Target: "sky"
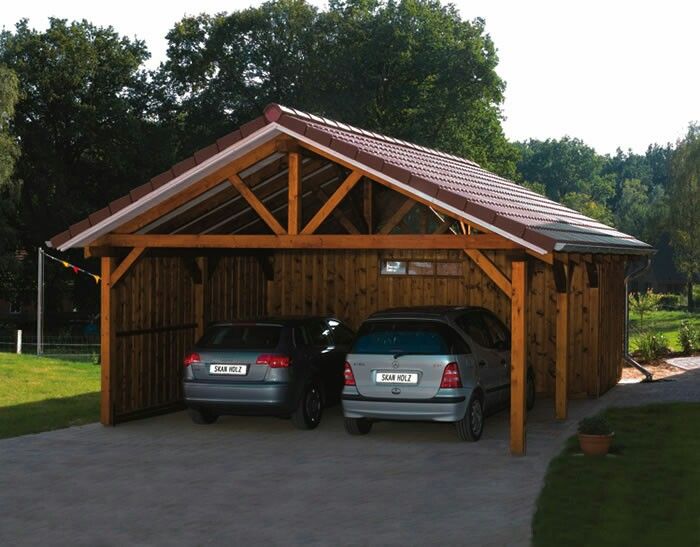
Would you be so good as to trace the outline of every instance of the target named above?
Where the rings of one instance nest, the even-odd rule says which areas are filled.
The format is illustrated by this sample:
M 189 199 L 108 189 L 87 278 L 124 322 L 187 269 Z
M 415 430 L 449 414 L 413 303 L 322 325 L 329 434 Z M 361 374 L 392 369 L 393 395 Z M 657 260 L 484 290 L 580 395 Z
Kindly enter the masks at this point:
M 674 142 L 685 134 L 689 121 L 700 121 L 700 71 L 697 66 L 700 49 L 696 26 L 700 18 L 700 2 L 685 0 L 645 1 L 610 0 L 564 1 L 471 0 L 453 2 L 465 19 L 483 18 L 498 50 L 500 60 L 497 71 L 507 84 L 503 109 L 505 134 L 512 140 L 559 138 L 566 135 L 580 138 L 601 153 L 614 153 L 618 147 L 642 153 L 650 143 Z M 147 66 L 154 69 L 166 57 L 166 32 L 186 14 L 228 12 L 259 4 L 261 0 L 169 0 L 162 2 L 123 0 L 116 2 L 88 0 L 24 0 L 20 2 L 6 2 L 0 11 L 0 26 L 10 30 L 20 18 L 28 18 L 33 28 L 44 29 L 50 15 L 68 19 L 86 19 L 97 25 L 112 25 L 119 33 L 144 40 L 153 55 Z M 323 8 L 325 1 L 311 0 L 313 4 Z

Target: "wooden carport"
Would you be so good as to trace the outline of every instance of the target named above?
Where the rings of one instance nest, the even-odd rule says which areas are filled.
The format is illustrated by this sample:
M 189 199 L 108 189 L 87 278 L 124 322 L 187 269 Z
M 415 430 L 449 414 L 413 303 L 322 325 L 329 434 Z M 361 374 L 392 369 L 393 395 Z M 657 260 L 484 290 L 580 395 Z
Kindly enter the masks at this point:
M 181 400 L 180 359 L 209 321 L 277 314 L 333 313 L 356 327 L 370 312 L 396 305 L 449 304 L 481 305 L 494 310 L 512 330 L 510 377 L 512 454 L 525 453 L 525 379 L 527 362 L 534 366 L 538 393 L 555 395 L 556 418 L 566 418 L 568 396 L 597 396 L 616 384 L 621 372 L 624 320 L 624 270 L 627 262 L 651 251 L 649 246 L 487 171 L 470 161 L 277 105 L 268 106 L 264 115 L 226 136 L 77 224 L 47 243 L 61 250 L 83 246 L 87 256 L 101 257 L 102 423 L 106 425 L 179 406 Z

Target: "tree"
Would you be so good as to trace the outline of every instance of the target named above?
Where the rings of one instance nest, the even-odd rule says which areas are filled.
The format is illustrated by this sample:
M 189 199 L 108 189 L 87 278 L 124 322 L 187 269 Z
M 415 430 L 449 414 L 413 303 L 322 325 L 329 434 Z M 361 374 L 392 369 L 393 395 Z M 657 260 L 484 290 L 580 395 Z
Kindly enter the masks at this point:
M 688 287 L 688 306 L 691 311 L 694 307 L 693 296 L 693 284 L 695 275 L 700 271 L 700 195 L 700 126 L 691 124 L 685 139 L 679 142 L 672 159 L 671 174 L 669 224 L 671 240 L 671 244 L 674 250 L 674 259 L 679 270 L 686 275 Z
M 16 298 L 13 289 L 17 265 L 15 254 L 17 247 L 16 239 L 17 235 L 13 222 L 18 213 L 19 181 L 13 176 L 15 164 L 19 155 L 19 147 L 11 129 L 14 118 L 15 106 L 19 97 L 18 81 L 16 75 L 6 67 L 0 66 L 0 297 L 9 300 Z
M 0 32 L 0 61 L 13 70 L 18 77 L 19 93 L 13 130 L 22 147 L 22 153 L 16 164 L 16 178 L 21 181 L 20 210 L 15 227 L 20 235 L 18 244 L 29 253 L 26 279 L 34 279 L 33 251 L 49 237 L 148 179 L 159 162 L 162 139 L 155 138 L 155 128 L 144 109 L 148 88 L 147 77 L 140 67 L 148 55 L 144 43 L 119 36 L 111 27 L 96 27 L 85 21 L 69 23 L 59 19 L 51 19 L 48 28 L 41 32 L 30 29 L 26 20 L 20 21 L 13 32 Z M 94 291 L 87 278 L 85 290 Z M 77 254 L 71 260 L 80 262 L 83 258 Z M 82 278 L 75 284 L 80 290 Z
M 182 152 L 191 151 L 254 116 L 269 102 L 278 102 L 341 120 L 347 123 L 465 156 L 508 176 L 514 175 L 516 152 L 506 140 L 501 127 L 504 84 L 495 71 L 498 60 L 493 42 L 485 32 L 483 20 L 463 21 L 454 7 L 427 0 L 380 1 L 356 0 L 331 2 L 327 11 L 320 11 L 302 0 L 279 0 L 226 15 L 186 17 L 169 32 L 168 58 L 157 79 L 167 103 L 163 111 L 170 125 L 179 132 Z

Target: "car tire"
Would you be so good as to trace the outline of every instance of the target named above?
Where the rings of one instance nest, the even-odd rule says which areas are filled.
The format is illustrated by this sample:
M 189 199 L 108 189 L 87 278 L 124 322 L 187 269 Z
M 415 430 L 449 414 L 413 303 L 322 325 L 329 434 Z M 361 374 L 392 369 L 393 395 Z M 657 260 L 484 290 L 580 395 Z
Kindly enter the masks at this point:
M 322 392 L 315 382 L 305 388 L 301 396 L 298 404 L 291 417 L 293 423 L 298 429 L 305 430 L 315 429 L 319 424 L 322 418 L 323 402 Z
M 218 419 L 218 415 L 204 409 L 194 408 L 188 408 L 188 412 L 191 419 L 194 423 L 202 425 L 206 425 L 214 423 Z
M 532 369 L 528 369 L 526 383 L 526 407 L 528 411 L 534 407 L 536 399 L 536 387 L 534 374 Z
M 484 410 L 482 398 L 475 393 L 470 399 L 464 417 L 455 423 L 458 436 L 463 441 L 475 442 L 479 440 L 483 432 L 484 422 Z
M 371 430 L 372 426 L 372 422 L 365 418 L 344 418 L 344 424 L 346 432 L 352 435 L 364 435 L 368 434 Z

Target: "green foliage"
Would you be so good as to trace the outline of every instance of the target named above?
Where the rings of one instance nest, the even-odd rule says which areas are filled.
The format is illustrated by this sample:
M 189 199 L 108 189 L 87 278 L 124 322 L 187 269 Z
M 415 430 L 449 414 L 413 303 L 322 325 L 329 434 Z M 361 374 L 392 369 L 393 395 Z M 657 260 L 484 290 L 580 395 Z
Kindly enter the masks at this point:
M 677 309 L 681 308 L 684 304 L 684 299 L 682 295 L 670 293 L 671 294 L 659 294 L 658 309 Z
M 668 340 L 663 332 L 657 331 L 644 331 L 636 339 L 636 350 L 644 361 L 653 361 L 668 354 L 669 350 Z
M 653 289 L 649 289 L 645 292 L 641 293 L 630 293 L 628 296 L 630 310 L 639 316 L 640 320 L 640 326 L 643 327 L 644 315 L 650 312 L 658 310 L 661 299 L 661 295 L 654 293 Z
M 258 114 L 266 102 L 282 102 L 355 125 L 430 146 L 470 158 L 505 175 L 514 177 L 516 152 L 502 134 L 500 105 L 503 101 L 504 84 L 495 71 L 498 61 L 495 46 L 485 30 L 483 20 L 463 21 L 455 7 L 428 0 L 331 2 L 327 11 L 321 11 L 302 0 L 282 0 L 227 14 L 184 18 L 168 33 L 168 56 L 158 80 L 171 105 L 171 122 L 179 131 L 182 150 L 192 150 L 210 142 L 219 135 Z
M 607 419 L 602 415 L 595 415 L 597 416 L 586 417 L 579 421 L 578 426 L 578 432 L 587 435 L 608 435 L 613 433 L 612 427 Z
M 685 354 L 689 354 L 700 349 L 700 330 L 694 325 L 687 320 L 683 320 L 678 333 L 678 342 Z
M 593 199 L 590 195 L 576 192 L 571 192 L 564 195 L 560 201 L 565 205 L 605 224 L 610 225 L 614 225 L 614 217 L 612 212 L 603 204 Z
M 700 205 L 700 126 L 691 125 L 685 139 L 679 143 L 673 156 L 671 173 L 669 229 L 670 227 L 671 244 L 674 250 L 674 260 L 678 269 L 686 275 L 689 282 L 700 270 Z

